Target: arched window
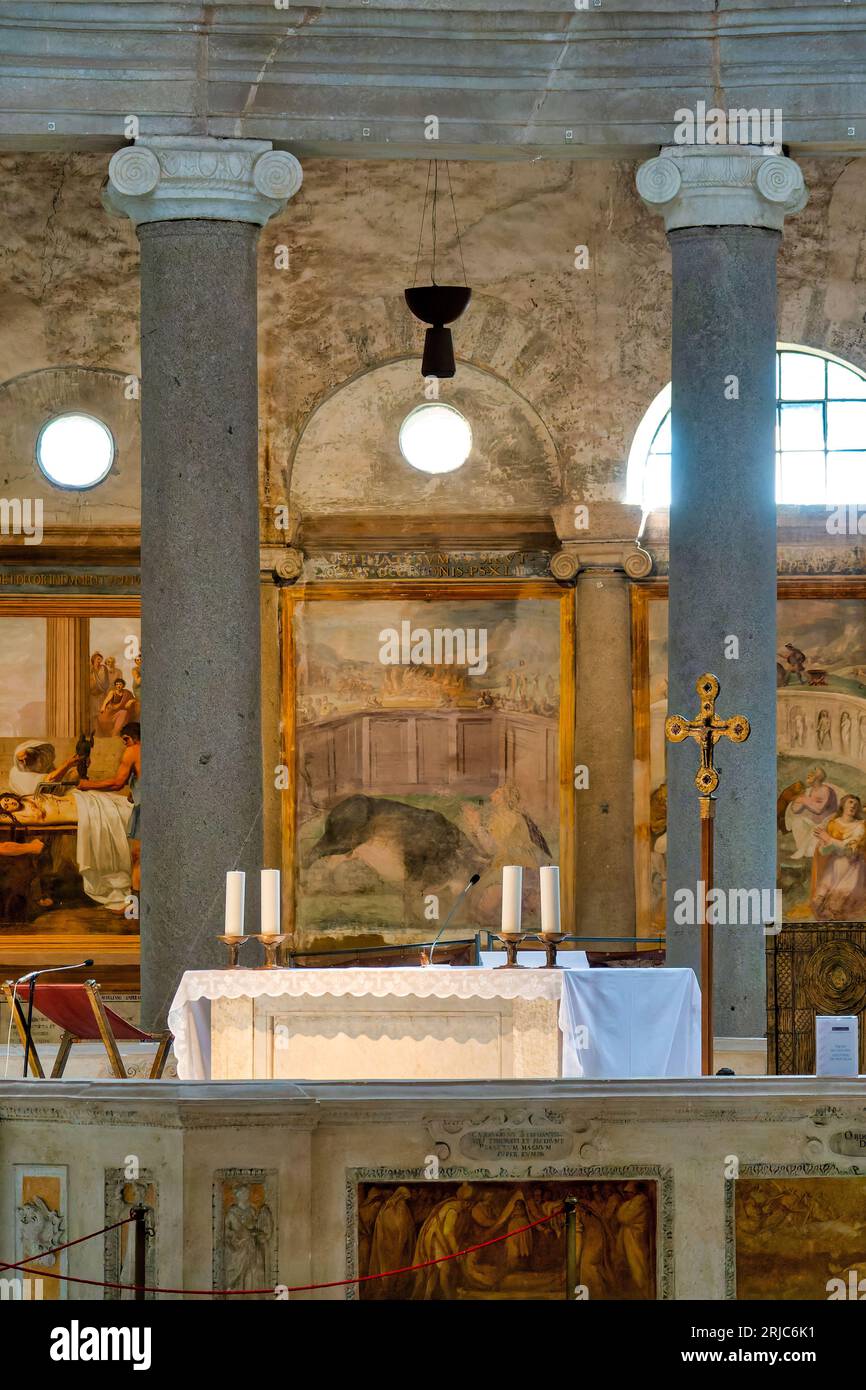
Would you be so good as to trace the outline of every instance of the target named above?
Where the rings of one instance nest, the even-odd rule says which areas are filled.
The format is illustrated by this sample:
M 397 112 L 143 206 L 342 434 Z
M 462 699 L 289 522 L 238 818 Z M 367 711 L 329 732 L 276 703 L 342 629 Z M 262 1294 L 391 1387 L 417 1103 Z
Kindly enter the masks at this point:
M 829 354 L 795 345 L 779 344 L 776 353 L 776 498 L 778 504 L 836 504 L 862 500 L 866 492 L 866 373 Z M 669 383 L 654 399 L 635 433 L 628 461 L 626 502 L 640 504 L 645 512 L 670 505 L 671 417 L 671 388 Z

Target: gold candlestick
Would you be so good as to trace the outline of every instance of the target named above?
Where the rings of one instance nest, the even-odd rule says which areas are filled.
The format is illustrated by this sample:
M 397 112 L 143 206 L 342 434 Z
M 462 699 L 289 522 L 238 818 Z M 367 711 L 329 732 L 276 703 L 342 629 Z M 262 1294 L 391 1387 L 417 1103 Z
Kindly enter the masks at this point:
M 282 960 L 278 959 L 282 945 L 292 939 L 292 933 L 268 933 L 264 934 L 255 934 L 254 938 L 263 944 L 266 958 L 264 969 L 282 968 Z
M 536 939 L 540 940 L 544 946 L 546 955 L 546 963 L 544 968 L 549 969 L 562 968 L 557 965 L 557 945 L 565 939 L 566 932 L 542 932 L 537 934 Z
M 506 961 L 504 965 L 493 967 L 497 969 L 518 969 L 525 968 L 516 961 L 517 951 L 520 945 L 526 938 L 526 933 L 521 932 L 506 933 L 495 935 L 495 939 L 499 941 L 504 945 L 506 953 Z
M 228 952 L 229 960 L 227 966 L 222 968 L 233 969 L 238 968 L 238 958 L 240 949 L 249 938 L 245 935 L 241 933 L 233 933 L 231 934 L 219 934 L 218 939 L 226 945 Z

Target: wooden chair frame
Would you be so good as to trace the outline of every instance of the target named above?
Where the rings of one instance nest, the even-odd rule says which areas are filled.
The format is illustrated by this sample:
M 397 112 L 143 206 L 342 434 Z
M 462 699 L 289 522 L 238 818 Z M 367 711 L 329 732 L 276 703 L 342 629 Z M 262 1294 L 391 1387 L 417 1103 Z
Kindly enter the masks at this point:
M 83 983 L 95 1018 L 100 1038 L 105 1048 L 113 1075 L 118 1079 L 127 1079 L 119 1048 L 106 1012 L 99 985 L 96 981 L 91 979 Z M 22 1002 L 14 992 L 14 981 L 7 981 L 1 986 L 14 1018 L 22 1045 L 26 1047 L 27 1038 L 26 1021 Z M 158 1045 L 148 1079 L 161 1079 L 173 1038 L 171 1031 L 165 1030 L 151 1036 Z M 51 1073 L 51 1079 L 62 1078 L 75 1037 L 68 1029 L 63 1034 Z M 32 1039 L 30 1045 L 29 1069 L 33 1075 L 40 1079 L 45 1079 L 45 1073 Z

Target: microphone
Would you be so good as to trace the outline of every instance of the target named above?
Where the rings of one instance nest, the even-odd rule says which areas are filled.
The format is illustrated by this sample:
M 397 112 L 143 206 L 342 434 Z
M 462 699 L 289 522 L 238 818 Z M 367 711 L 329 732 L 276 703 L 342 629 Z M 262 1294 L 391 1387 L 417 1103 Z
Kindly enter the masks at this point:
M 79 963 L 55 967 L 47 967 L 40 970 L 33 971 L 26 974 L 14 982 L 16 985 L 24 983 L 29 983 L 45 974 L 93 967 L 94 961 L 91 957 Z
M 452 905 L 432 944 L 428 964 L 433 965 L 433 954 L 440 938 L 450 923 L 458 907 L 469 892 L 480 879 L 480 874 L 474 873 L 471 877 Z

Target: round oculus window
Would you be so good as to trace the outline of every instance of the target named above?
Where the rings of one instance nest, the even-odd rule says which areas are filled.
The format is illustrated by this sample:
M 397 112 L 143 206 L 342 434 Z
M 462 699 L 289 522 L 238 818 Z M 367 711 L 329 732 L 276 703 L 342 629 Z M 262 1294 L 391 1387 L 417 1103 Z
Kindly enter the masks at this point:
M 452 406 L 439 402 L 431 402 L 417 406 L 403 420 L 399 433 L 399 447 L 404 458 L 413 468 L 431 475 L 453 472 L 464 464 L 472 449 L 472 432 L 469 423 L 461 413 Z
M 43 426 L 39 433 L 36 446 L 36 458 L 39 468 L 52 483 L 59 487 L 71 489 L 88 489 L 103 481 L 111 469 L 115 454 L 115 444 L 111 432 L 103 422 L 92 416 L 80 413 L 69 413 L 54 417 Z

